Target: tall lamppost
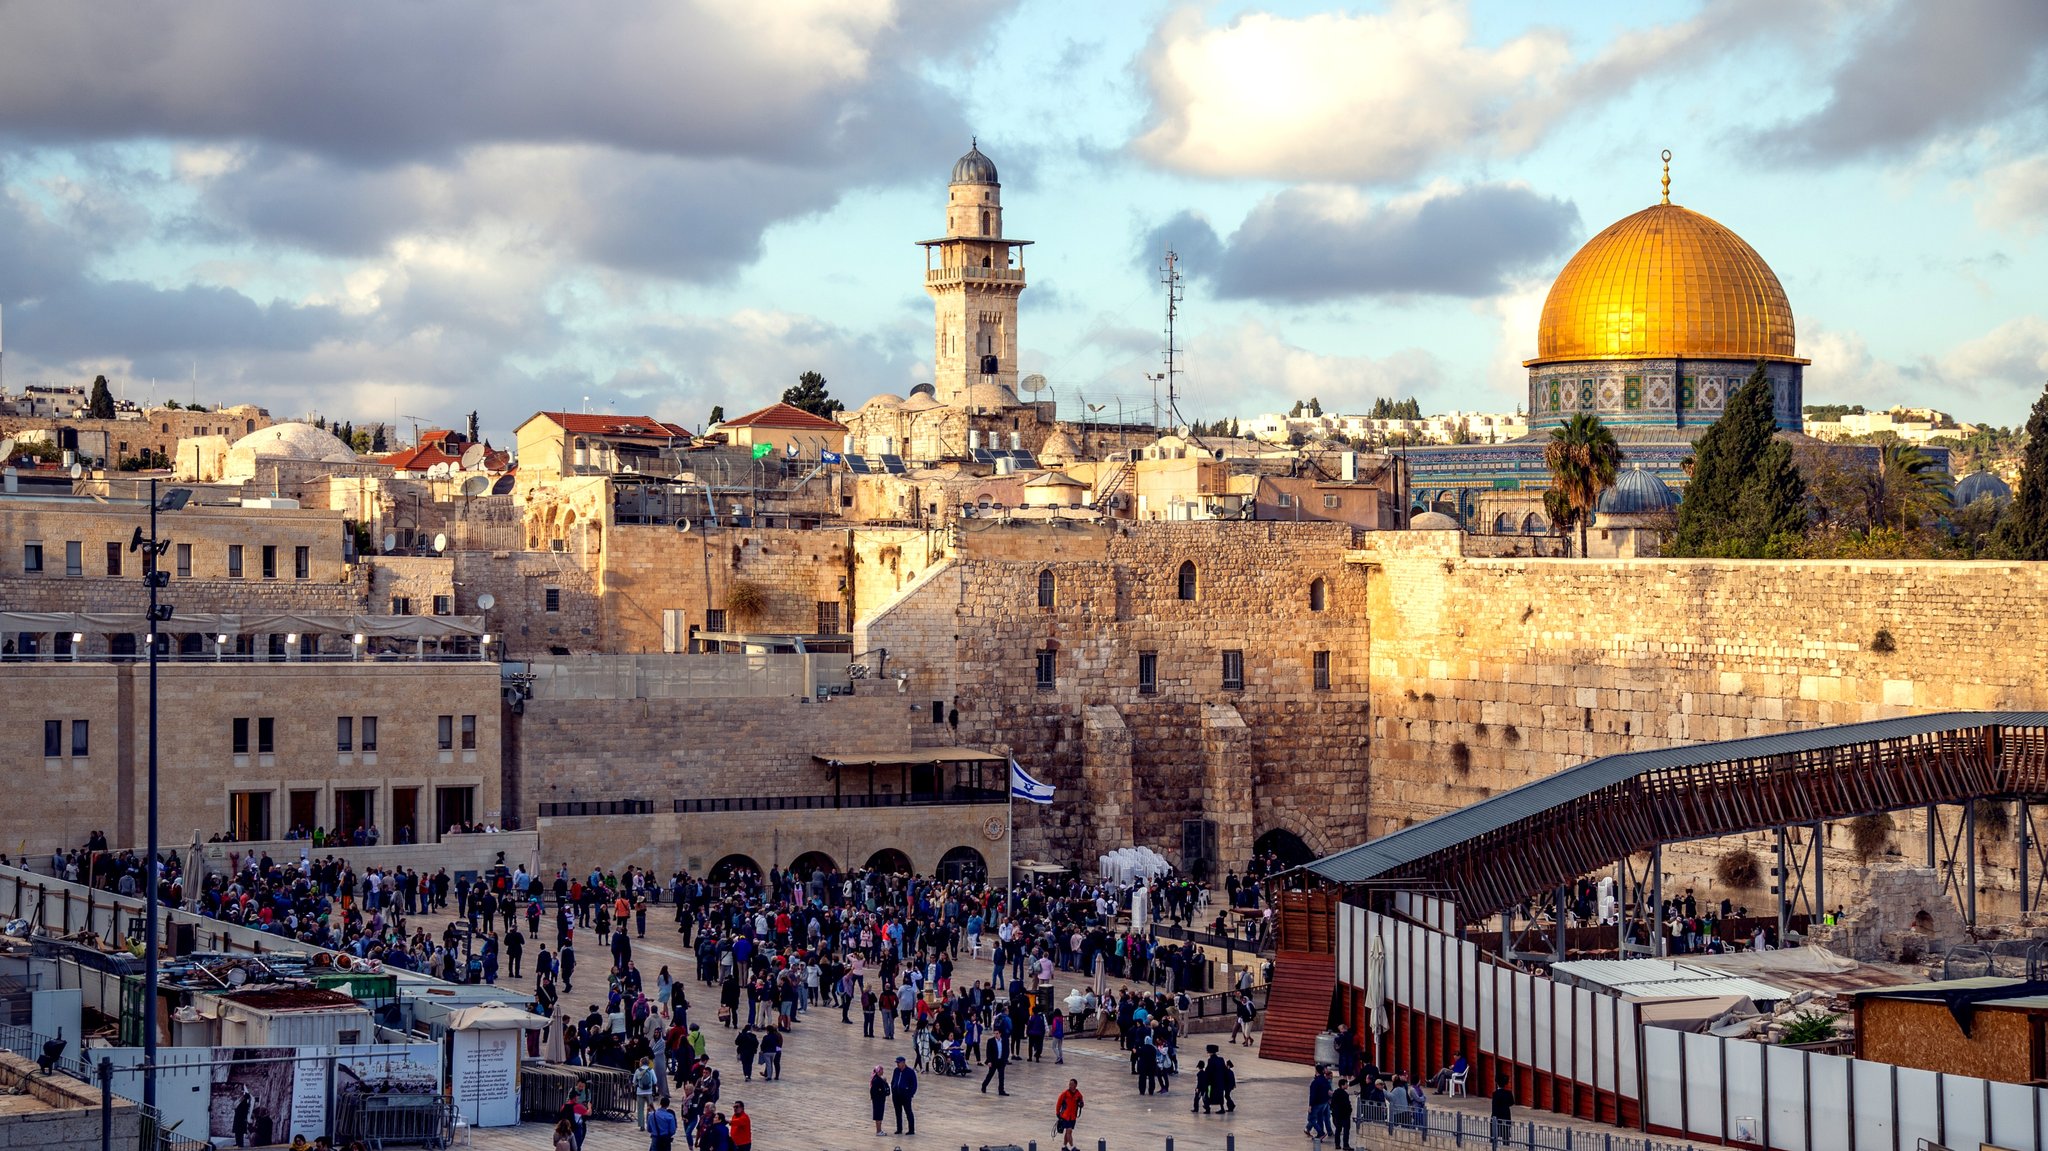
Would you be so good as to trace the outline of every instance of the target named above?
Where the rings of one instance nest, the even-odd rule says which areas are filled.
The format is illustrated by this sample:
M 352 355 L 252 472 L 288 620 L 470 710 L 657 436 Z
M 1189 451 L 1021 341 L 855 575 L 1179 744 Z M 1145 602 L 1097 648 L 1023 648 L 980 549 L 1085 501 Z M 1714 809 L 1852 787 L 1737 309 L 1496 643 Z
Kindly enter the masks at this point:
M 170 574 L 159 567 L 159 558 L 170 548 L 170 541 L 158 536 L 157 519 L 158 511 L 173 512 L 182 509 L 192 497 L 191 489 L 173 488 L 158 497 L 158 480 L 151 478 L 148 537 L 138 526 L 129 550 L 143 552 L 144 581 L 148 592 L 148 698 L 147 827 L 145 900 L 143 1104 L 156 1107 L 156 1064 L 158 1044 L 159 904 L 162 871 L 159 859 L 159 754 L 158 668 L 161 624 L 172 618 L 173 604 L 159 604 L 158 591 L 169 584 Z

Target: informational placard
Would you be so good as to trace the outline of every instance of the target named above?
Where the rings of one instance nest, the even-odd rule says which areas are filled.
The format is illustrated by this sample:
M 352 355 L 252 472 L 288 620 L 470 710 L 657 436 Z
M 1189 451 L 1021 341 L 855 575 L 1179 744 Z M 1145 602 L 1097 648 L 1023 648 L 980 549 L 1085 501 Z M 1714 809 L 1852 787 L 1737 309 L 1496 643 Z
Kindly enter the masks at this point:
M 518 1077 L 520 1032 L 516 1029 L 492 1030 L 471 1029 L 450 1032 L 453 1099 L 457 1114 L 476 1127 L 510 1126 L 519 1123 Z

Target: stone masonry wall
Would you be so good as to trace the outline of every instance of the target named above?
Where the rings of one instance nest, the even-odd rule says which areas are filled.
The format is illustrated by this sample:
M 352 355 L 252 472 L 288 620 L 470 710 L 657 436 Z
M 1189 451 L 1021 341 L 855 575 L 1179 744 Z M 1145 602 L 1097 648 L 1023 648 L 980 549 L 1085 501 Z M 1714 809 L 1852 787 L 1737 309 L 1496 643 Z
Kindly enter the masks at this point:
M 1990 562 L 1802 562 L 1671 560 L 1604 561 L 1464 558 L 1454 533 L 1380 533 L 1363 537 L 1352 561 L 1369 572 L 1372 630 L 1372 817 L 1369 832 L 1377 836 L 1605 754 L 1944 710 L 2048 708 L 2048 565 Z M 1714 860 L 1733 843 L 1719 841 L 1665 851 L 1667 891 L 1709 887 Z M 1980 883 L 1988 900 L 2012 885 L 2013 849 L 1980 827 Z M 1829 904 L 1852 899 L 1860 868 L 1847 850 L 1847 826 L 1829 827 Z M 1926 862 L 1920 813 L 1895 813 L 1891 844 L 1908 861 Z M 1772 899 L 1760 890 L 1725 894 L 1756 909 Z M 1748 844 L 1761 861 L 1771 857 L 1768 836 Z
M 838 631 L 850 631 L 853 612 L 850 539 L 847 531 L 750 528 L 682 533 L 667 525 L 615 525 L 609 531 L 601 575 L 603 627 L 608 651 L 619 653 L 662 652 L 664 610 L 680 609 L 687 624 L 704 628 L 707 609 L 727 609 L 731 586 L 744 579 L 767 594 L 766 608 L 749 618 L 727 610 L 727 631 L 810 634 L 820 630 L 819 603 L 837 604 Z

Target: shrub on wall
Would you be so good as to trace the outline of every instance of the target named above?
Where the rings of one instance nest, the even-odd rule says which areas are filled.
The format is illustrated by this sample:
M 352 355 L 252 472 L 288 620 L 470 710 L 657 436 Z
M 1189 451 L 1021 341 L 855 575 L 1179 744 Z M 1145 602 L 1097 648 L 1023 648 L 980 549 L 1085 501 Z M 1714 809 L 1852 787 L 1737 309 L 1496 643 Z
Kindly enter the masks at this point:
M 1850 821 L 1851 843 L 1853 852 L 1860 861 L 1867 862 L 1885 849 L 1893 825 L 1890 816 L 1882 812 L 1858 817 Z
M 725 609 L 738 619 L 751 619 L 757 617 L 766 610 L 768 603 L 767 593 L 760 585 L 748 580 L 736 580 L 728 587 L 725 597 Z
M 1761 869 L 1753 852 L 1746 845 L 1728 849 L 1718 860 L 1716 866 L 1716 878 L 1722 886 L 1735 889 L 1748 889 L 1757 886 L 1761 878 Z

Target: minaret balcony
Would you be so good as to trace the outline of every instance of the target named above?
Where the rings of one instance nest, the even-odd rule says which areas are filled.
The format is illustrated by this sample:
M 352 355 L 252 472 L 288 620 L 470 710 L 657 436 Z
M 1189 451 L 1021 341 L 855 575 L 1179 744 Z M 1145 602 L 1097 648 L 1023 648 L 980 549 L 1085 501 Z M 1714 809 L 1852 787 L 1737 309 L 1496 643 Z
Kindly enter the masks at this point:
M 977 281 L 984 282 L 1025 283 L 1025 270 L 1020 268 L 986 268 L 969 266 L 965 267 L 947 267 L 927 269 L 927 286 L 937 286 Z

